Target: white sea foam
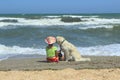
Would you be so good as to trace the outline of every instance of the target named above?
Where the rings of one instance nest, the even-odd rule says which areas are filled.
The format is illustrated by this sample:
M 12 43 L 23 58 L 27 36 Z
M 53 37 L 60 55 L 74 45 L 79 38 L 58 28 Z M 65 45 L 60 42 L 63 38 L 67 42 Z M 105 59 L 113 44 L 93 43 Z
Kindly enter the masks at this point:
M 85 55 L 100 56 L 120 56 L 120 44 L 113 44 L 109 45 L 99 46 L 85 47 L 77 47 L 81 54 L 81 55 Z M 23 56 L 24 54 L 27 55 L 36 54 L 41 55 L 45 55 L 46 53 L 45 54 L 45 49 L 40 49 L 42 48 L 39 49 L 27 47 L 12 46 L 10 46 L 0 45 L 0 60 L 5 59 L 9 57 L 22 54 Z
M 120 56 L 120 44 L 111 44 L 109 45 L 99 46 L 85 47 L 79 47 L 78 49 L 81 53 L 83 55 L 87 55 L 100 56 Z
M 8 17 L 0 17 L 0 20 L 9 19 L 14 19 L 18 21 L 17 23 L 7 22 L 0 22 L 0 28 L 7 28 L 5 27 L 10 28 L 8 27 L 13 26 L 14 29 L 16 26 L 16 29 L 19 25 L 19 27 L 22 26 L 22 27 L 25 26 L 23 27 L 27 26 L 25 27 L 31 26 L 35 27 L 36 25 L 37 27 L 50 26 L 48 27 L 56 25 L 61 26 L 63 25 L 66 26 L 78 25 L 78 28 L 81 29 L 96 28 L 102 28 L 100 27 L 109 28 L 113 28 L 113 25 L 116 24 L 120 24 L 120 19 L 112 19 L 100 18 L 96 16 L 88 16 L 90 17 L 82 16 L 66 15 L 62 15 L 64 16 L 77 17 L 82 19 L 84 21 L 80 22 L 76 22 L 66 23 L 61 21 L 61 17 L 57 16 L 48 16 L 46 17 L 51 17 L 53 18 L 49 18 L 33 19 L 18 18 Z
M 85 16 L 73 15 L 64 15 L 61 17 L 67 17 L 80 18 L 96 18 L 100 16 Z
M 22 55 L 27 55 L 36 54 L 41 55 L 45 55 L 45 50 L 43 49 L 38 49 L 27 47 L 11 46 L 0 45 L 0 60 L 5 59 L 9 57 L 11 57 L 17 55 L 24 54 Z
M 81 29 L 86 29 L 93 28 L 91 29 L 100 28 L 113 28 L 115 26 L 111 25 L 90 25 L 88 26 L 83 26 L 78 28 Z

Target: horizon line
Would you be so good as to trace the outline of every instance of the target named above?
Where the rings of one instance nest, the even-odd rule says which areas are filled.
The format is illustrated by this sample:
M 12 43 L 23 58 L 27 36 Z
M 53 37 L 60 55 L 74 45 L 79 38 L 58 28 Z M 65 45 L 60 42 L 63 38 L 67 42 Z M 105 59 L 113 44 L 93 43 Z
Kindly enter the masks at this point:
M 24 15 L 29 14 L 62 14 L 60 15 L 65 14 L 120 14 L 120 13 L 111 12 L 113 13 L 111 13 L 105 12 L 103 13 L 0 13 L 0 15 L 5 14 L 20 14 Z

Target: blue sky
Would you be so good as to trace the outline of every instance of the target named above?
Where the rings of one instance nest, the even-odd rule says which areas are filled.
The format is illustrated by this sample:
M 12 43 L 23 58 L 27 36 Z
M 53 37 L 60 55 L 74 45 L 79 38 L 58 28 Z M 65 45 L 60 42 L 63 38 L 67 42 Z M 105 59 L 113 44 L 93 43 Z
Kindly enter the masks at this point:
M 0 0 L 0 12 L 1 14 L 6 13 L 24 13 L 22 14 L 27 13 L 120 13 L 120 0 Z

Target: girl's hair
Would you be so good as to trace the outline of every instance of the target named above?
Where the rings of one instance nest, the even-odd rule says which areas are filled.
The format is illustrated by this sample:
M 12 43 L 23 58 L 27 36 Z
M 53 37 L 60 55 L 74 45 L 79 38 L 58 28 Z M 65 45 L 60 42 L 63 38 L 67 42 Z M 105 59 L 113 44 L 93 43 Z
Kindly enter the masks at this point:
M 53 46 L 53 44 L 49 44 L 49 46 Z

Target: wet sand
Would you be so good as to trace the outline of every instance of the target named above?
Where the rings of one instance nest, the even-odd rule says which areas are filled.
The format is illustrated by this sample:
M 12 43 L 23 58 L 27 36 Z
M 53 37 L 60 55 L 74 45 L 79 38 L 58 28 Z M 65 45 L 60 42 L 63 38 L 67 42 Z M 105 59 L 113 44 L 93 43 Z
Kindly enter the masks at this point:
M 115 56 L 109 57 L 111 56 L 107 57 L 109 56 L 85 56 L 91 58 L 91 60 L 89 63 L 88 61 L 84 62 L 69 62 L 61 61 L 58 63 L 50 63 L 46 62 L 45 57 L 41 58 L 11 58 L 6 60 L 0 61 L 0 70 L 6 71 L 7 70 L 47 70 L 45 69 L 50 70 L 50 69 L 55 70 L 68 68 L 79 69 L 101 69 L 116 68 L 120 68 L 120 57 Z
M 0 61 L 0 80 L 54 80 L 52 79 L 57 80 L 120 80 L 120 57 L 115 56 L 109 57 L 111 56 L 86 56 L 91 58 L 91 61 L 89 62 L 67 62 L 61 61 L 58 63 L 47 63 L 45 60 L 45 58 L 11 58 L 6 60 Z

